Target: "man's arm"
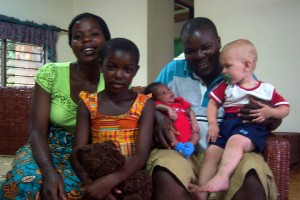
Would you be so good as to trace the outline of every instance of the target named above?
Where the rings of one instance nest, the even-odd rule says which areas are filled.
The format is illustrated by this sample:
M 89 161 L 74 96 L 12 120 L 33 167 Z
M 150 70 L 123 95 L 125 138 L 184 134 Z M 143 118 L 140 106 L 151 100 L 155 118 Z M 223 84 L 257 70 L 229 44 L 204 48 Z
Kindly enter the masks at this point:
M 169 117 L 168 117 L 159 111 L 156 110 L 155 113 L 154 122 L 154 132 L 153 139 L 156 146 L 156 147 L 164 149 L 170 149 L 174 147 L 174 142 L 172 138 L 172 133 L 174 136 L 177 132 L 177 131 Z
M 273 106 L 269 103 L 271 102 L 264 101 L 253 97 L 250 97 L 250 103 L 245 105 L 244 106 L 244 107 L 239 110 L 239 112 L 238 116 L 242 118 L 244 121 L 244 123 L 253 123 L 254 116 L 250 116 L 251 110 L 259 109 L 262 107 L 257 104 L 258 101 L 268 106 L 272 107 Z M 270 131 L 272 131 L 279 127 L 282 122 L 282 119 L 276 118 L 267 118 L 269 119 L 265 119 L 263 122 L 257 123 L 259 124 L 266 125 Z

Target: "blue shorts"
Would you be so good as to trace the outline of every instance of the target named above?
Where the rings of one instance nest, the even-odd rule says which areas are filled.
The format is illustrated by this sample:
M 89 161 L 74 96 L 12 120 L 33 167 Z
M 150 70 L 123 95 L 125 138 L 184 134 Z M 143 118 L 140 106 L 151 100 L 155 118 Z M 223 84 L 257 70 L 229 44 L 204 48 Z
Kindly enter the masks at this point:
M 235 114 L 226 114 L 223 121 L 219 124 L 220 130 L 220 136 L 215 143 L 210 143 L 216 145 L 222 148 L 225 148 L 226 143 L 229 138 L 233 135 L 237 134 L 242 135 L 248 138 L 255 144 L 257 148 L 256 150 L 257 152 L 261 152 L 264 150 L 266 138 L 268 134 L 269 131 L 266 126 L 262 125 L 252 124 L 247 124 L 243 123 L 241 118 L 237 117 L 237 115 Z

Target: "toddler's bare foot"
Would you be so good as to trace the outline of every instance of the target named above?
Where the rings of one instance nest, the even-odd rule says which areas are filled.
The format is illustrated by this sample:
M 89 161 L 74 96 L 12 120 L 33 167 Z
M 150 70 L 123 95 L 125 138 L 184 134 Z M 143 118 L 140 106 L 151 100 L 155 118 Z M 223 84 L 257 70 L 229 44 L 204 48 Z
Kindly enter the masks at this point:
M 190 191 L 191 189 L 191 193 L 192 193 L 195 200 L 207 200 L 208 198 L 208 192 L 200 191 L 200 186 L 195 184 L 190 183 L 189 186 Z
M 217 176 L 215 176 L 205 184 L 202 186 L 200 186 L 200 190 L 204 192 L 213 192 L 224 191 L 228 189 L 229 187 L 229 180 L 230 179 L 219 176 L 215 175 Z

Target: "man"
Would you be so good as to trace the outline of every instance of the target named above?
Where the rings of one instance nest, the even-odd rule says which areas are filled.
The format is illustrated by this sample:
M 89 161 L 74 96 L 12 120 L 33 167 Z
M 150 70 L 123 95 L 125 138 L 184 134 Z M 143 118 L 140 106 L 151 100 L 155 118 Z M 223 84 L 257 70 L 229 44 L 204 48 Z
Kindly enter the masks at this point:
M 216 28 L 212 21 L 206 18 L 194 18 L 185 23 L 182 29 L 181 35 L 181 39 L 185 56 L 185 60 L 176 60 L 169 63 L 161 72 L 156 80 L 169 86 L 176 96 L 181 96 L 191 103 L 192 110 L 196 113 L 200 128 L 200 150 L 205 150 L 207 146 L 206 138 L 207 128 L 206 108 L 209 98 L 208 94 L 213 89 L 223 80 L 222 72 L 222 68 L 219 63 L 219 55 L 221 47 L 221 41 Z M 176 152 L 168 149 L 173 145 L 168 136 L 168 128 L 166 127 L 167 119 L 158 113 L 156 115 L 156 130 L 154 138 L 157 145 L 164 149 L 155 149 L 152 151 L 147 164 L 147 169 L 151 172 L 154 186 L 154 191 L 153 198 L 157 200 L 162 199 L 170 199 L 174 200 L 179 199 L 192 199 L 191 191 L 195 192 L 189 182 L 197 183 L 197 176 L 200 166 L 200 160 L 199 155 L 194 154 L 190 159 L 185 159 Z M 276 199 L 276 186 L 271 172 L 261 156 L 248 153 L 244 157 L 231 179 L 229 190 L 222 195 L 227 199 Z M 224 110 L 219 108 L 218 119 L 222 120 Z

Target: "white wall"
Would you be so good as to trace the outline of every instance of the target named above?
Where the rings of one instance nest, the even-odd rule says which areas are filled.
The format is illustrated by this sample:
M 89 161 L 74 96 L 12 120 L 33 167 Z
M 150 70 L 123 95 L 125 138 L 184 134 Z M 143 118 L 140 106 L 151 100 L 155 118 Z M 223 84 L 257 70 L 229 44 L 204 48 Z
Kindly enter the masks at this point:
M 20 20 L 25 21 L 27 20 L 35 22 L 39 24 L 43 24 L 44 23 L 49 25 L 53 25 L 66 30 L 71 20 L 72 6 L 72 0 L 63 0 L 65 1 L 57 0 L 16 0 L 10 1 L 12 0 L 0 0 L 0 13 L 7 16 L 12 17 L 18 18 Z M 57 49 L 58 61 L 68 61 L 73 58 L 71 48 L 68 46 L 67 33 L 60 32 L 58 38 Z
M 132 84 L 133 85 L 145 85 L 149 82 L 153 81 L 161 67 L 170 59 L 173 51 L 173 42 L 172 33 L 173 29 L 164 27 L 164 23 L 168 25 L 170 17 L 173 13 L 173 7 L 172 0 L 165 0 L 161 3 L 168 8 L 168 12 L 164 12 L 165 8 L 160 5 L 160 0 L 102 0 L 100 1 L 90 0 L 17 0 L 13 1 L 5 0 L 0 0 L 0 13 L 9 16 L 13 16 L 22 20 L 30 20 L 39 23 L 44 23 L 57 26 L 66 30 L 72 18 L 76 15 L 83 12 L 90 12 L 101 16 L 107 23 L 111 32 L 112 37 L 124 37 L 129 39 L 136 43 L 139 48 L 141 56 L 140 59 L 140 69 Z M 60 33 L 57 45 L 58 60 L 59 62 L 76 60 L 68 44 L 67 33 Z M 148 30 L 148 21 L 149 15 L 153 17 L 149 20 L 150 24 L 153 18 L 155 18 L 159 25 L 155 24 L 156 28 L 152 30 Z M 153 46 L 154 50 L 148 55 L 149 45 L 153 41 L 160 44 L 158 52 L 157 46 Z M 156 40 L 148 40 L 148 35 L 157 35 Z M 155 73 L 151 76 L 152 69 L 149 67 L 149 78 L 147 68 L 153 64 Z M 148 1 L 150 5 L 156 5 L 156 9 L 150 9 L 148 14 Z M 165 39 L 169 31 L 171 36 Z M 147 58 L 151 56 L 151 60 Z M 157 70 L 155 66 L 159 66 Z
M 88 11 L 101 16 L 106 21 L 111 32 L 112 37 L 124 37 L 129 39 L 136 43 L 140 51 L 140 69 L 137 75 L 134 79 L 132 85 L 146 85 L 154 80 L 162 67 L 170 60 L 172 59 L 173 51 L 173 0 L 125 0 L 103 0 L 99 1 L 91 0 L 74 0 L 73 9 L 73 15 Z
M 208 1 L 204 0 L 197 0 L 195 3 L 195 16 L 204 16 L 214 20 L 222 40 L 222 45 L 239 38 L 245 38 L 250 40 L 256 45 L 258 52 L 258 62 L 256 70 L 257 77 L 263 81 L 272 83 L 285 98 L 290 101 L 291 107 L 290 115 L 284 119 L 283 123 L 276 131 L 300 131 L 300 93 L 298 88 L 300 85 L 300 69 L 299 65 L 300 61 L 300 45 L 299 40 L 300 32 L 300 28 L 298 20 L 300 19 L 300 0 L 253 0 L 249 1 L 245 0 L 229 0 L 225 1 L 213 0 Z
M 186 21 L 182 22 L 178 22 L 174 24 L 174 38 L 180 38 L 180 35 L 182 27 Z
M 73 15 L 75 15 L 84 12 L 90 12 L 98 15 L 102 17 L 107 23 L 111 33 L 112 38 L 115 37 L 124 37 L 129 39 L 133 41 L 138 47 L 140 51 L 140 69 L 137 75 L 134 79 L 132 85 L 147 85 L 147 0 L 106 0 L 97 1 L 93 0 L 74 0 Z
M 148 78 L 148 83 L 153 82 L 164 65 L 166 65 L 173 57 L 174 52 L 173 48 L 174 38 L 173 39 L 174 31 L 174 0 L 148 0 L 148 36 L 147 40 L 148 44 L 148 54 L 147 58 L 148 62 L 148 72 L 147 70 Z

